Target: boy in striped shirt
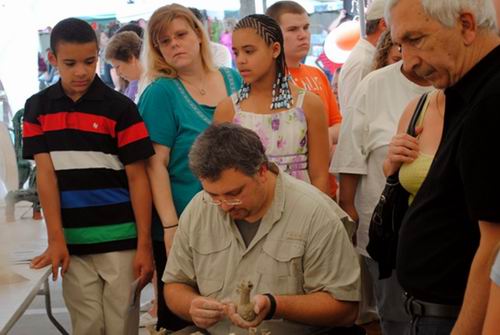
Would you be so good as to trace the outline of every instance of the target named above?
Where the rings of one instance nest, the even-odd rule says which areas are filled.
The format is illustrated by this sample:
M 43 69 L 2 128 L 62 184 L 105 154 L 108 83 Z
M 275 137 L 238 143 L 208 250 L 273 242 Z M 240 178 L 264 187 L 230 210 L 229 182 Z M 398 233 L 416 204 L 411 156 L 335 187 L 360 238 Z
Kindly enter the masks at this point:
M 139 278 L 139 289 L 150 281 L 153 270 L 150 231 L 151 209 L 151 194 L 144 161 L 154 153 L 145 126 L 133 102 L 105 85 L 95 74 L 98 55 L 98 44 L 95 32 L 89 24 L 79 19 L 69 18 L 59 22 L 51 32 L 49 60 L 59 70 L 61 81 L 27 99 L 25 108 L 23 130 L 23 157 L 36 160 L 38 190 L 47 226 L 48 250 L 33 262 L 32 267 L 41 267 L 51 263 L 54 281 L 60 265 L 63 279 L 63 294 L 71 319 L 74 334 L 125 334 L 125 324 L 138 323 L 139 313 L 129 314 L 129 296 L 131 284 Z

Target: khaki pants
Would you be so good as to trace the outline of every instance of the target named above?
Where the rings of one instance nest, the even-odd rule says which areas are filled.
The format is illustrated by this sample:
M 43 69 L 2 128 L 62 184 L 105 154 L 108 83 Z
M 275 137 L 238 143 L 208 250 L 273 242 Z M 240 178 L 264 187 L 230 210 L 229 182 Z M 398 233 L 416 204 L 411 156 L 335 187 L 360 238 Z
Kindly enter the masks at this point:
M 129 313 L 131 285 L 134 279 L 132 266 L 136 251 L 132 250 L 120 251 L 100 254 L 80 255 L 72 255 L 68 270 L 63 278 L 63 296 L 70 315 L 74 335 L 111 335 L 134 334 L 138 333 L 139 318 L 138 307 L 133 313 Z M 125 325 L 134 325 L 134 327 L 129 327 Z

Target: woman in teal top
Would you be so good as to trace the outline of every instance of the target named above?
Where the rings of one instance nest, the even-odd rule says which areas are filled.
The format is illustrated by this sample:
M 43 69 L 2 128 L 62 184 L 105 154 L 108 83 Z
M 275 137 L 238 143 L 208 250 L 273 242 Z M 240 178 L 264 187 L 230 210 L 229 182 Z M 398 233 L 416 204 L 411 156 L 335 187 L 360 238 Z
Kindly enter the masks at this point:
M 228 68 L 214 69 L 207 35 L 200 21 L 196 19 L 189 9 L 177 4 L 172 4 L 160 8 L 154 12 L 149 22 L 145 42 L 146 70 L 146 80 L 150 83 L 141 94 L 138 105 L 154 144 L 155 154 L 148 162 L 148 171 L 153 193 L 153 199 L 158 215 L 153 221 L 153 234 L 155 258 L 158 281 L 158 292 L 163 292 L 163 283 L 161 279 L 166 262 L 166 252 L 170 249 L 180 214 L 195 194 L 202 189 L 200 183 L 191 172 L 188 165 L 188 153 L 195 138 L 211 124 L 215 106 L 222 100 L 240 88 L 241 80 L 236 71 Z M 157 330 L 161 327 L 171 330 L 178 330 L 186 324 L 169 312 L 163 300 L 163 294 L 158 294 L 158 319 Z

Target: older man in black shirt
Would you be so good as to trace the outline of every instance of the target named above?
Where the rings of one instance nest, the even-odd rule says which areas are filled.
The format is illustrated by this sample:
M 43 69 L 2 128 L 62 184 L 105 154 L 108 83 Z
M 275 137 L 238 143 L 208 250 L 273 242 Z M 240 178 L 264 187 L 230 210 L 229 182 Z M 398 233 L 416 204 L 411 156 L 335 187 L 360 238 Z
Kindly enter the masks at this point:
M 480 334 L 488 297 L 488 266 L 493 248 L 500 240 L 500 184 L 499 169 L 496 162 L 500 140 L 500 39 L 496 34 L 495 13 L 491 0 L 453 0 L 447 1 L 389 0 L 386 9 L 394 41 L 402 46 L 404 66 L 430 81 L 438 88 L 445 89 L 446 107 L 442 140 L 430 170 L 402 224 L 396 268 L 401 285 L 407 292 L 407 308 L 412 317 L 412 334 L 448 334 L 453 330 L 453 334 Z

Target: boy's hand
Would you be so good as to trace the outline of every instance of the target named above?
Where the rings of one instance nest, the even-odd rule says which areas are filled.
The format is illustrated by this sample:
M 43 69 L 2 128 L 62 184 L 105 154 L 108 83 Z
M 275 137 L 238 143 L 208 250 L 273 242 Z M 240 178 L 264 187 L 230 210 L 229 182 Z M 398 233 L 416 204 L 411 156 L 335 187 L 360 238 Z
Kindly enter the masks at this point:
M 33 258 L 30 264 L 30 267 L 34 269 L 38 269 L 43 268 L 51 264 L 51 261 L 48 248 L 43 252 L 43 253 Z
M 53 281 L 57 281 L 59 266 L 61 266 L 61 276 L 64 276 L 69 266 L 70 260 L 70 256 L 68 251 L 67 246 L 64 240 L 59 241 L 55 241 L 49 242 L 49 246 L 47 250 L 51 261 L 52 267 L 52 275 Z
M 151 280 L 153 275 L 153 263 L 152 250 L 151 245 L 148 246 L 138 247 L 136 253 L 133 266 L 134 276 L 136 278 L 140 278 L 139 287 L 141 291 Z

